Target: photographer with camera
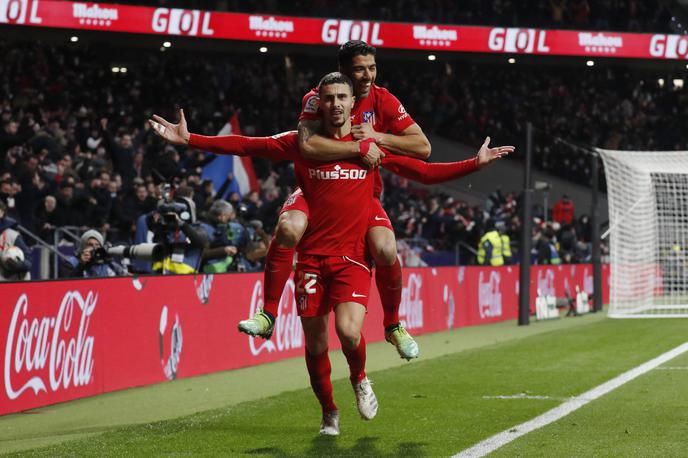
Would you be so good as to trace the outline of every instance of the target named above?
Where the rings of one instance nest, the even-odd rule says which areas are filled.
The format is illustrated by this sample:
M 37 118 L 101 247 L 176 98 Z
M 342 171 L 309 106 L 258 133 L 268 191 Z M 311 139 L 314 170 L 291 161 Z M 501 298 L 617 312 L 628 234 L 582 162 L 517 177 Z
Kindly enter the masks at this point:
M 224 200 L 216 200 L 211 206 L 207 215 L 206 229 L 211 235 L 210 247 L 203 251 L 203 273 L 249 272 L 262 270 L 262 265 L 258 261 L 266 256 L 269 238 L 262 228 L 262 222 L 254 220 L 247 223 L 243 217 L 237 215 L 232 204 Z M 240 204 L 239 209 L 241 215 L 245 215 L 245 207 Z
M 208 230 L 212 235 L 209 249 L 204 250 L 203 257 L 204 262 L 203 273 L 243 272 L 257 270 L 253 267 L 257 258 L 264 257 L 265 253 L 256 253 L 255 232 L 252 226 L 246 226 L 237 220 L 233 205 L 224 200 L 217 200 L 211 206 L 208 213 Z
M 270 243 L 270 237 L 264 229 L 262 221 L 255 219 L 248 219 L 249 214 L 249 210 L 246 204 L 242 202 L 238 204 L 238 209 L 237 222 L 246 229 L 247 243 L 243 251 L 243 255 L 238 270 L 242 272 L 254 272 L 264 270 L 261 261 L 267 254 L 268 247 Z
M 76 256 L 71 256 L 64 267 L 62 276 L 70 278 L 79 277 L 89 278 L 98 277 L 110 277 L 127 275 L 126 270 L 120 264 L 115 261 L 104 246 L 104 238 L 102 234 L 95 230 L 91 229 L 83 233 L 77 247 Z
M 245 228 L 234 220 L 235 216 L 234 208 L 226 200 L 216 200 L 211 206 L 208 212 L 206 230 L 211 234 L 210 245 L 203 251 L 203 273 L 222 273 L 236 271 L 240 255 L 240 251 L 246 246 L 247 240 Z
M 164 201 L 158 206 L 157 210 L 147 215 L 146 220 L 147 227 L 153 234 L 153 242 L 160 247 L 153 256 L 152 272 L 162 274 L 186 274 L 199 272 L 201 266 L 203 250 L 208 247 L 209 238 L 205 228 L 196 219 L 196 208 L 191 196 L 186 191 L 187 187 L 181 187 L 176 190 L 174 198 L 170 201 Z
M 20 233 L 14 229 L 17 223 L 15 220 L 7 216 L 7 205 L 0 199 L 0 281 L 9 281 L 26 280 L 30 279 L 29 271 L 31 267 L 31 263 L 28 259 L 30 253 Z

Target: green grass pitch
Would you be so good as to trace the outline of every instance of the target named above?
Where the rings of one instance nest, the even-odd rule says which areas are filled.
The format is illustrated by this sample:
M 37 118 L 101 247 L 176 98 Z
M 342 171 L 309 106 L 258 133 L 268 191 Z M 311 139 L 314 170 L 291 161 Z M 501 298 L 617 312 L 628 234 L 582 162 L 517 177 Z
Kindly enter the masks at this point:
M 259 367 L 168 383 L 40 409 L 34 415 L 20 414 L 0 418 L 0 451 L 32 456 L 152 456 L 176 455 L 237 456 L 450 456 L 496 433 L 522 423 L 688 340 L 688 323 L 684 320 L 612 320 L 596 315 L 517 327 L 513 322 L 456 330 L 419 338 L 424 357 L 411 363 L 399 362 L 389 344 L 370 345 L 368 370 L 381 406 L 376 419 L 365 423 L 357 414 L 342 355 L 334 352 L 335 398 L 341 411 L 341 437 L 331 438 L 318 437 L 319 407 L 309 388 L 303 361 L 293 360 Z M 688 355 L 684 354 L 557 421 L 510 443 L 493 454 L 497 456 L 676 456 L 688 454 L 684 435 L 688 422 Z

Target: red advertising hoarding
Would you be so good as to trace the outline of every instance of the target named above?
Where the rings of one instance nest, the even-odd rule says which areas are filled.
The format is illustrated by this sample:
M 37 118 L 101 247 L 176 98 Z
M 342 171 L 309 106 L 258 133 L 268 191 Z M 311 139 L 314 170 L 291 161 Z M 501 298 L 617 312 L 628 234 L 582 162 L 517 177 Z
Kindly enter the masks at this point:
M 3 374 L 0 392 L 0 415 L 92 395 L 184 377 L 254 365 L 303 355 L 304 341 L 294 299 L 294 285 L 290 281 L 282 297 L 276 329 L 271 340 L 251 338 L 236 331 L 237 322 L 263 306 L 262 274 L 214 275 L 124 278 L 68 281 L 12 283 L 0 286 L 0 339 L 5 345 L 0 357 Z M 435 268 L 405 269 L 400 316 L 413 335 L 517 318 L 518 305 L 518 268 L 445 267 Z M 565 287 L 591 290 L 592 268 L 588 265 L 555 267 L 535 266 L 532 286 L 563 297 Z M 377 293 L 373 291 L 363 333 L 369 342 L 383 341 L 382 310 Z M 608 272 L 605 268 L 604 285 L 608 285 Z M 331 348 L 339 348 L 334 338 Z M 389 357 L 396 357 L 391 347 Z
M 568 56 L 641 58 L 652 59 L 688 59 L 688 36 L 680 35 L 535 29 L 529 28 L 489 27 L 400 23 L 354 20 L 293 17 L 123 5 L 102 3 L 47 0 L 0 0 L 0 23 L 29 26 L 108 31 L 251 41 L 323 45 L 339 45 L 351 39 L 362 39 L 377 47 L 422 50 L 461 52 L 530 54 Z

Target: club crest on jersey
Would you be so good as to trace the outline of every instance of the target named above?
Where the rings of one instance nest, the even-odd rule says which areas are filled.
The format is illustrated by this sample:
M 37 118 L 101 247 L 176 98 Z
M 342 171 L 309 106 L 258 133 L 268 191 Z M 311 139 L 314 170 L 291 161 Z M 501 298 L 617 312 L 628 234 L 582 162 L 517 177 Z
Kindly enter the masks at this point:
M 365 123 L 374 123 L 374 113 L 373 111 L 369 111 L 367 112 L 363 112 L 362 115 L 362 122 Z

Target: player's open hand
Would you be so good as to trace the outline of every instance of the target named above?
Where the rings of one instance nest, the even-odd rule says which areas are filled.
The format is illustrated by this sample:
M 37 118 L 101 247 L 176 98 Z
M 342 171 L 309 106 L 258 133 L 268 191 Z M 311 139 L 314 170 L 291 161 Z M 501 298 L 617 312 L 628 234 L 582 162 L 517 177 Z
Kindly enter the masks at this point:
M 379 133 L 373 129 L 372 123 L 368 122 L 352 126 L 351 131 L 353 138 L 356 140 L 374 139 L 376 142 L 379 141 Z
M 371 141 L 368 152 L 366 156 L 362 157 L 362 162 L 368 167 L 372 169 L 373 168 L 380 166 L 382 159 L 386 156 L 375 143 Z
M 173 124 L 161 117 L 154 114 L 148 122 L 157 136 L 162 138 L 170 144 L 183 146 L 188 145 L 190 136 L 183 110 L 180 107 L 179 112 L 179 121 L 177 124 Z
M 489 135 L 485 140 L 479 151 L 477 156 L 478 160 L 477 162 L 478 168 L 482 168 L 488 165 L 494 161 L 503 157 L 511 153 L 515 150 L 515 146 L 503 146 L 491 148 L 489 147 L 490 139 Z

